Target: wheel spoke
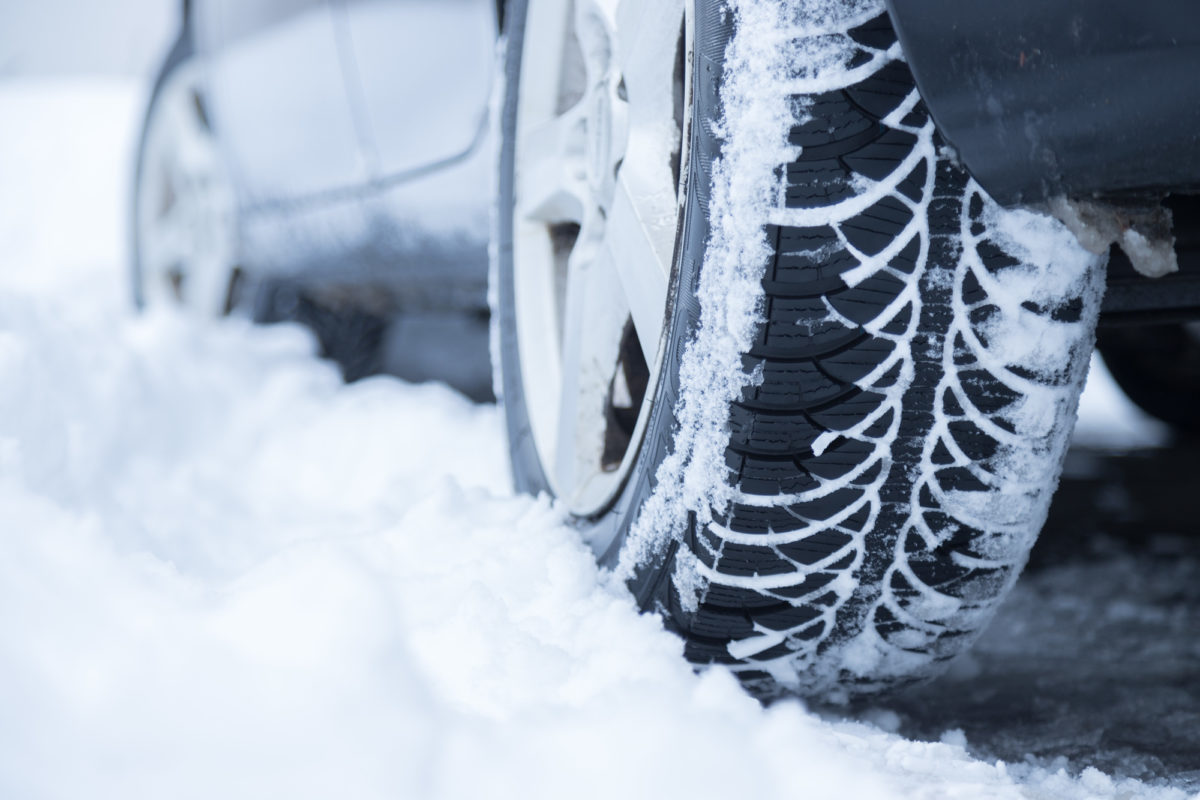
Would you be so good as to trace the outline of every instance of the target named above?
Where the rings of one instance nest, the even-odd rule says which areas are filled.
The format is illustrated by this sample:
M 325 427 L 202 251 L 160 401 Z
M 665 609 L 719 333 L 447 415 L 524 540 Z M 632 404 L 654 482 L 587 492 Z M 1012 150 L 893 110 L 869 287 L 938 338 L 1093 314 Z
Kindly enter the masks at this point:
M 646 412 L 647 386 L 654 383 L 664 329 L 678 214 L 677 175 L 680 168 L 680 81 L 678 33 L 682 28 L 685 0 L 647 3 L 643 0 L 537 0 L 530 3 L 524 41 L 514 147 L 514 285 L 520 353 L 531 433 L 547 477 L 557 495 L 577 513 L 594 514 L 617 490 L 634 458 Z
M 602 458 L 607 428 L 605 409 L 618 362 L 622 335 L 629 313 L 622 288 L 616 277 L 613 257 L 608 248 L 585 245 L 577 249 L 571 258 L 566 301 L 566 316 L 571 322 L 564 332 L 562 354 L 562 373 L 555 466 L 558 487 L 571 487 L 577 496 L 587 493 L 589 478 L 593 476 Z
M 564 57 L 571 34 L 571 4 L 560 0 L 555 2 L 533 2 L 529 4 L 524 37 L 527 43 L 537 43 L 523 48 L 520 85 L 521 112 L 524 119 L 518 121 L 520 125 L 537 124 L 560 114 L 576 101 L 564 98 L 564 81 L 571 82 L 564 72 Z
M 637 173 L 626 174 L 623 170 L 609 217 L 605 248 L 612 262 L 614 273 L 631 314 L 647 364 L 654 366 L 665 321 L 669 278 L 675 232 L 674 195 L 656 202 L 645 193 L 639 193 L 636 183 L 628 179 Z
M 675 113 L 672 80 L 677 70 L 677 51 L 672 40 L 677 32 L 681 32 L 684 0 L 648 3 L 643 0 L 608 0 L 613 6 L 618 32 L 615 62 L 626 82 L 633 125 L 647 125 L 674 124 Z
M 579 104 L 564 114 L 558 115 L 524 131 L 519 144 L 516 201 L 518 212 L 524 219 L 552 224 L 568 222 L 582 223 L 587 200 L 585 119 Z

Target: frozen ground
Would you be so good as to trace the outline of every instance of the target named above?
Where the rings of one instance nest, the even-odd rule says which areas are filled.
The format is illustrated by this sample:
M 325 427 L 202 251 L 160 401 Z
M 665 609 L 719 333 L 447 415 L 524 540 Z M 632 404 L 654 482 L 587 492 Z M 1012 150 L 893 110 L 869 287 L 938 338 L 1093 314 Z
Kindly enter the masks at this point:
M 1200 787 L 1196 548 L 1183 537 L 1149 547 L 1078 530 L 1057 545 L 1082 557 L 1037 570 L 1020 588 L 976 653 L 935 686 L 847 718 L 784 702 L 764 711 L 719 670 L 696 677 L 682 661 L 678 644 L 595 569 L 589 555 L 547 502 L 510 496 L 497 409 L 472 405 L 447 389 L 378 378 L 346 387 L 299 328 L 254 329 L 244 323 L 202 324 L 167 315 L 136 319 L 126 305 L 122 237 L 130 141 L 142 97 L 126 83 L 73 81 L 0 84 L 0 706 L 0 798 L 47 798 L 835 797 L 840 798 L 1184 798 Z M 1106 446 L 1160 441 L 1164 435 L 1106 393 L 1085 402 L 1085 433 Z M 1084 460 L 1079 475 L 1101 475 Z

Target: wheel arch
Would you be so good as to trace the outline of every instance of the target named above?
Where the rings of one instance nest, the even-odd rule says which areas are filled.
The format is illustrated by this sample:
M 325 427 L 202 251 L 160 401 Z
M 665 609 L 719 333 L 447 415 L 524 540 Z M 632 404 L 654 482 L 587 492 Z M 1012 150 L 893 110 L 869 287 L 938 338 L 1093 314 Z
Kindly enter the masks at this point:
M 1194 133 L 1200 126 L 1200 77 L 1192 67 L 1200 47 L 1200 7 L 1189 0 L 1156 0 L 1135 6 L 1121 0 L 1095 0 L 1091 3 L 1020 0 L 986 6 L 949 0 L 885 0 L 920 91 L 942 134 L 974 177 L 995 199 L 1006 205 L 1037 203 L 1055 196 L 1080 197 L 1127 194 L 1159 195 L 1168 191 L 1200 188 L 1200 151 L 1194 145 Z

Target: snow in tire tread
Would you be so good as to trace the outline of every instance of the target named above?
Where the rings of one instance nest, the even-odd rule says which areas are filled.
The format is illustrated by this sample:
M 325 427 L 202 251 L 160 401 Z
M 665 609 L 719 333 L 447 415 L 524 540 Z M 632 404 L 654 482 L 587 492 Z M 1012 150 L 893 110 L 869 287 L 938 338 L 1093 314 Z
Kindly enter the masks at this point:
M 922 676 L 970 642 L 1019 571 L 1045 515 L 1090 347 L 1099 297 L 1095 270 L 1084 264 L 1048 306 L 1031 302 L 1021 293 L 1046 267 L 989 237 L 995 206 L 941 148 L 885 14 L 876 12 L 832 32 L 813 33 L 802 20 L 783 39 L 830 38 L 845 54 L 844 85 L 806 93 L 803 73 L 778 82 L 779 98 L 796 112 L 788 137 L 797 157 L 777 167 L 778 201 L 765 230 L 772 257 L 763 277 L 763 318 L 742 366 L 755 378 L 730 409 L 726 460 L 733 502 L 710 510 L 712 522 L 690 526 L 684 545 L 703 581 L 670 589 L 668 610 L 693 662 L 728 664 L 758 694 L 872 691 Z M 1066 345 L 1057 360 L 1015 363 L 988 337 L 1014 324 L 1044 326 Z M 1022 277 L 1014 282 L 998 278 L 1007 270 Z

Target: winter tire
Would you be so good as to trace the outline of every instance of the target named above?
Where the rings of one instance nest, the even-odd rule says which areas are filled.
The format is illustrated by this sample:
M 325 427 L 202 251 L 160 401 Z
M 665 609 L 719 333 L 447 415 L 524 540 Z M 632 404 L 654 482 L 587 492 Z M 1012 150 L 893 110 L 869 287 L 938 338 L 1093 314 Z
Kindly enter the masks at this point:
M 1048 510 L 1091 350 L 1103 279 L 1101 269 L 1056 222 L 1035 214 L 998 209 L 940 144 L 880 3 L 819 0 L 700 0 L 654 3 L 638 0 L 518 0 L 509 4 L 494 286 L 497 348 L 514 475 L 519 490 L 555 496 L 604 563 L 626 579 L 642 607 L 660 611 L 696 665 L 725 664 L 759 697 L 796 693 L 833 699 L 879 691 L 930 675 L 972 640 L 1019 573 Z
M 132 215 L 132 284 L 134 300 L 138 308 L 173 303 L 202 316 L 218 316 L 229 312 L 234 300 L 238 271 L 235 189 L 210 125 L 189 31 L 185 30 L 169 54 L 154 87 L 145 118 L 137 156 Z

